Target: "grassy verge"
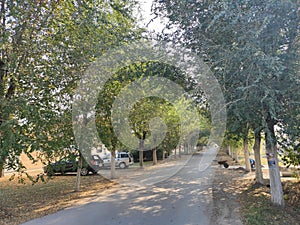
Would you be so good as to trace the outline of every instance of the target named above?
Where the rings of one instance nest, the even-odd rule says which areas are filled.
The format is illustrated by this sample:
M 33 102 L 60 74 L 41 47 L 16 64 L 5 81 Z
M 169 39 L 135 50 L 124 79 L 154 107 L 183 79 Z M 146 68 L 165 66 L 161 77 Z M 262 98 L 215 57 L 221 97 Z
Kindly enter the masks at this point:
M 243 218 L 243 223 L 246 225 L 300 225 L 300 181 L 287 181 L 283 182 L 284 191 L 285 203 L 286 204 L 284 208 L 273 206 L 275 205 L 270 204 L 270 189 L 265 186 L 260 186 L 256 185 L 248 180 L 248 183 L 244 185 L 246 187 L 241 195 L 241 210 Z
M 82 177 L 81 182 L 81 192 L 74 192 L 74 188 L 76 177 L 77 176 L 73 174 L 62 176 L 56 176 L 54 177 L 46 183 L 38 183 L 33 185 L 29 182 L 25 184 L 20 184 L 16 181 L 9 181 L 8 177 L 0 178 L 0 224 L 10 225 L 14 225 L 22 223 L 32 219 L 46 215 L 71 206 L 77 201 L 84 198 L 96 196 L 100 192 L 114 185 L 114 183 L 98 175 L 93 175 Z

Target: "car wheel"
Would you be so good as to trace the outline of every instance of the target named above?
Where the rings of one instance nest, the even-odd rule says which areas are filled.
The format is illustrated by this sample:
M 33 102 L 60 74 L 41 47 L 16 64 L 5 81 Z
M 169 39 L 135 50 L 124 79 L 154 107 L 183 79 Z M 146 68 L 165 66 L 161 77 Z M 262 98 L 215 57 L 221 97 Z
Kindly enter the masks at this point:
M 81 175 L 84 176 L 88 175 L 89 172 L 87 168 L 82 168 L 81 171 Z
M 126 168 L 126 164 L 123 162 L 119 164 L 119 166 L 121 169 L 125 169 Z

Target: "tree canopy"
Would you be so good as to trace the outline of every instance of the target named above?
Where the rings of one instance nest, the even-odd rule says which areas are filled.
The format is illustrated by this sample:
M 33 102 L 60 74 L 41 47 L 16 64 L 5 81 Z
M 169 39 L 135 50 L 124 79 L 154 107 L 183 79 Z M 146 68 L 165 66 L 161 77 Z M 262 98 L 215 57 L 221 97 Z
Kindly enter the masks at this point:
M 236 1 L 165 1 L 155 1 L 154 8 L 154 13 L 160 16 L 167 17 L 169 31 L 162 33 L 160 37 L 186 46 L 202 57 L 209 66 L 218 80 L 227 101 L 228 117 L 227 130 L 238 135 L 248 135 L 247 126 L 256 131 L 260 130 L 266 132 L 266 152 L 277 155 L 276 147 L 279 135 L 274 130 L 275 125 L 290 126 L 287 124 L 295 124 L 295 115 L 299 115 L 299 95 L 290 92 L 299 86 L 299 19 L 298 14 L 299 2 L 295 0 L 287 1 L 248 1 L 244 0 Z M 282 197 L 277 198 L 273 188 L 272 201 L 279 204 L 283 203 L 282 193 L 279 186 L 277 194 Z M 276 181 L 271 187 L 281 183 Z M 273 173 L 278 177 L 279 171 Z M 271 175 L 271 183 L 275 181 Z
M 0 158 L 1 172 L 5 163 L 9 161 L 8 167 L 23 168 L 18 159 L 22 151 L 32 160 L 31 153 L 36 150 L 40 150 L 48 159 L 58 151 L 75 143 L 72 131 L 71 104 L 72 96 L 76 87 L 76 83 L 87 66 L 104 52 L 118 44 L 136 38 L 139 34 L 139 29 L 136 22 L 136 17 L 132 15 L 136 5 L 136 1 L 108 1 L 92 0 L 84 1 L 80 0 L 72 1 L 11 1 L 1 0 L 1 8 L 0 12 L 1 28 L 0 32 L 1 44 L 0 98 Z
M 146 85 L 139 87 L 139 85 L 148 84 L 155 78 L 167 78 L 179 85 L 187 92 L 193 88 L 193 82 L 184 73 L 174 66 L 164 64 L 159 62 L 150 61 L 148 62 L 139 62 L 123 68 L 114 75 L 114 77 L 107 82 L 99 95 L 97 107 L 97 122 L 99 135 L 104 144 L 113 150 L 118 146 L 112 146 L 113 139 L 126 145 L 128 150 L 138 150 L 138 145 L 135 145 L 133 139 L 138 138 L 146 148 L 141 151 L 154 149 L 156 146 L 160 149 L 169 152 L 178 145 L 180 136 L 187 136 L 190 134 L 182 134 L 182 132 L 189 132 L 182 130 L 179 113 L 184 114 L 184 112 L 177 112 L 178 109 L 186 109 L 188 104 L 187 102 L 176 101 L 171 104 L 168 99 L 175 99 L 181 97 L 175 95 L 175 93 L 166 89 L 164 82 L 155 82 L 155 87 Z M 200 129 L 207 135 L 207 130 L 209 126 L 209 120 L 204 113 L 202 116 L 202 124 L 197 124 L 197 121 L 190 121 L 190 126 Z M 113 108 L 113 104 L 116 104 L 116 100 L 121 101 L 121 105 L 129 105 L 130 111 L 128 115 L 124 112 L 124 109 Z M 130 129 L 121 130 L 113 123 L 126 124 L 127 119 Z M 113 115 L 118 115 L 116 110 L 121 110 L 122 118 L 112 119 Z M 116 136 L 120 133 L 127 132 L 124 139 Z M 118 100 L 123 91 L 126 95 L 123 100 Z M 134 101 L 135 97 L 141 94 L 142 98 Z M 159 145 L 152 146 L 152 141 L 160 143 Z M 160 96 L 155 96 L 154 93 L 160 93 L 165 92 Z M 153 96 L 148 96 L 148 92 L 153 94 Z M 166 127 L 160 127 L 164 123 Z M 145 92 L 143 95 L 139 92 Z M 163 121 L 157 121 L 158 118 Z M 147 147 L 148 143 L 151 148 Z M 187 117 L 184 121 L 188 121 Z M 152 90 L 157 89 L 157 92 Z M 164 134 L 164 128 L 166 129 Z

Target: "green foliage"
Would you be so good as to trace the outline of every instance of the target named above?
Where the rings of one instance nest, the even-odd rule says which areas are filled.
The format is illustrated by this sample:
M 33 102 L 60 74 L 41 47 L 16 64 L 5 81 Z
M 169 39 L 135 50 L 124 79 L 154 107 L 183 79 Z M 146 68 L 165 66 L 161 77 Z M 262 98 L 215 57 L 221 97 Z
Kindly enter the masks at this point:
M 285 166 L 288 168 L 291 166 L 299 166 L 300 164 L 300 139 L 299 128 L 299 124 L 298 124 L 291 128 L 287 126 L 286 125 L 281 127 L 280 132 L 280 138 L 278 142 L 280 147 L 280 151 L 279 152 L 281 156 Z M 288 129 L 289 130 L 284 130 L 284 129 Z
M 132 39 L 138 36 L 140 31 L 137 29 L 136 20 L 132 13 L 136 4 L 134 1 L 111 1 L 91 0 L 85 1 L 79 0 L 73 1 L 69 0 L 63 1 L 11 1 L 1 0 L 0 20 L 2 25 L 0 34 L 1 56 L 0 87 L 0 162 L 8 162 L 8 168 L 23 168 L 18 159 L 22 151 L 33 160 L 31 153 L 38 150 L 44 153 L 43 160 L 47 161 L 53 159 L 64 148 L 75 144 L 72 131 L 71 100 L 77 82 L 88 65 L 104 52 L 118 44 Z
M 272 123 L 272 127 L 280 122 L 286 126 L 292 123 L 299 112 L 299 92 L 297 88 L 299 84 L 299 18 L 298 14 L 299 2 L 295 0 L 287 1 L 276 1 L 272 0 L 262 1 L 248 1 L 244 0 L 234 1 L 155 1 L 154 12 L 169 19 L 168 28 L 177 28 L 162 34 L 161 37 L 186 46 L 201 56 L 215 74 L 221 86 L 227 102 L 228 122 L 227 127 L 229 132 L 239 136 L 247 134 L 246 126 L 254 130 L 266 129 L 269 134 L 267 123 Z
M 128 91 L 128 95 L 134 95 L 131 90 L 127 88 L 133 82 L 141 79 L 145 82 L 151 78 L 158 77 L 164 77 L 174 82 L 182 87 L 187 92 L 193 88 L 194 82 L 183 73 L 173 66 L 163 64 L 158 62 L 151 61 L 149 62 L 139 62 L 123 68 L 115 74 L 115 76 L 106 83 L 98 98 L 98 102 L 96 107 L 97 111 L 97 115 L 96 119 L 97 127 L 100 138 L 107 148 L 111 150 L 116 150 L 113 148 L 112 142 L 118 142 L 118 147 L 122 149 L 122 143 L 119 142 L 114 130 L 111 119 L 112 106 L 118 95 L 123 91 Z M 147 141 L 147 140 L 152 134 L 149 126 L 152 120 L 156 118 L 160 118 L 167 128 L 166 136 L 158 147 L 158 150 L 162 150 L 169 152 L 176 147 L 182 134 L 179 113 L 175 110 L 181 108 L 186 109 L 188 102 L 177 102 L 176 107 L 166 100 L 159 97 L 151 97 L 143 98 L 131 106 L 131 110 L 128 119 L 128 121 L 132 131 L 131 137 L 134 138 Z M 202 113 L 202 120 L 203 124 L 195 124 L 195 121 L 190 121 L 190 124 L 199 129 L 207 130 L 209 122 L 205 113 Z M 155 88 L 163 90 L 165 84 L 158 84 Z M 151 90 L 142 89 L 142 91 L 146 92 Z M 124 104 L 129 104 L 129 102 L 124 102 Z M 168 93 L 170 96 L 175 94 Z M 179 96 L 171 96 L 175 98 Z
M 113 79 L 110 79 L 105 85 L 102 91 L 100 92 L 97 105 L 97 117 L 96 117 L 99 136 L 108 149 L 113 150 L 112 142 L 118 142 L 118 146 L 122 146 L 115 134 L 111 120 L 111 114 L 112 106 L 116 98 L 125 87 L 132 82 L 143 77 L 160 76 L 172 76 L 171 70 L 177 71 L 165 65 L 163 66 L 156 62 L 146 62 L 142 63 L 138 63 L 124 68 L 117 72 Z M 153 98 L 145 98 L 133 106 L 129 119 L 134 133 L 138 139 L 146 139 L 146 136 L 149 135 L 149 119 L 156 117 L 161 117 L 164 110 L 170 110 L 167 108 L 168 104 L 161 99 Z M 158 70 L 162 68 L 164 70 Z

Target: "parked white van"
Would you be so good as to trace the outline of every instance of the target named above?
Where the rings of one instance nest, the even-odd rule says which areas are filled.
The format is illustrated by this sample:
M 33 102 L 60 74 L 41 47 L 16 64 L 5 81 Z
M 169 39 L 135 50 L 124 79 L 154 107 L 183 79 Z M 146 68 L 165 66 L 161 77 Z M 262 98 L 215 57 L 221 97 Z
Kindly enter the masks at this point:
M 128 167 L 134 163 L 132 154 L 128 152 L 116 152 L 115 162 L 115 166 L 123 169 Z M 104 167 L 110 167 L 111 163 L 111 156 L 112 155 L 108 154 L 102 158 Z

